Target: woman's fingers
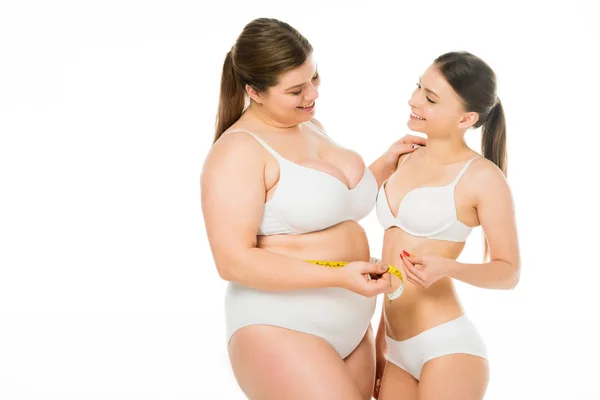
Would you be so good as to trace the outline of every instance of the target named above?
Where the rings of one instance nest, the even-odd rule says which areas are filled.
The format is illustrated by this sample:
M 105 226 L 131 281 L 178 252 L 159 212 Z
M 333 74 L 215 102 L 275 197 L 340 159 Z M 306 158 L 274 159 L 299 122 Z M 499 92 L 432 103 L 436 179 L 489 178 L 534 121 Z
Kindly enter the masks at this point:
M 418 270 L 405 256 L 401 255 L 401 257 L 408 280 L 419 285 L 424 287 L 425 285 L 424 281 L 425 277 L 423 272 Z
M 415 276 L 410 272 L 407 269 L 406 273 L 407 277 L 407 281 L 419 286 L 423 286 L 424 284 Z
M 413 144 L 414 143 L 419 145 L 426 146 L 427 142 L 427 139 L 420 136 L 415 135 L 407 134 L 400 139 L 400 142 L 405 143 Z

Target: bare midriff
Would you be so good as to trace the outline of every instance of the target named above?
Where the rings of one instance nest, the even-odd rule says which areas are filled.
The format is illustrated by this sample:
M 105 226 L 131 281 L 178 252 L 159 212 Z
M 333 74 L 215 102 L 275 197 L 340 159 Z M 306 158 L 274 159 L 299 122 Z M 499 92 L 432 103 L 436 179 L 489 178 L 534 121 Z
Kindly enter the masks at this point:
M 369 261 L 370 255 L 366 233 L 360 224 L 354 221 L 346 221 L 320 231 L 300 234 L 291 234 L 264 236 L 258 236 L 258 247 L 267 251 L 303 260 L 358 261 Z
M 387 335 L 396 340 L 405 340 L 433 327 L 461 316 L 464 312 L 456 294 L 452 278 L 444 277 L 426 288 L 405 280 L 404 285 L 404 290 L 401 296 L 391 301 L 384 297 L 386 331 Z M 435 255 L 455 260 L 460 254 L 464 246 L 464 242 L 454 242 L 416 237 L 409 234 L 396 227 L 392 227 L 385 231 L 382 258 L 382 263 L 391 264 L 402 269 L 403 275 L 406 276 L 400 255 L 404 250 L 412 255 Z M 397 277 L 392 276 L 392 286 L 396 288 L 399 282 Z

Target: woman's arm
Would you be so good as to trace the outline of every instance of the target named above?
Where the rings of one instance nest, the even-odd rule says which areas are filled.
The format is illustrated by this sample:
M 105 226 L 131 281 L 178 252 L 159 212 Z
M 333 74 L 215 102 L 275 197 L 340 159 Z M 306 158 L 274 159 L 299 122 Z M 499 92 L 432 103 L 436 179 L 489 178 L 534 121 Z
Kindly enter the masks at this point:
M 420 146 L 426 146 L 426 139 L 415 135 L 405 135 L 404 137 L 397 141 L 380 157 L 372 163 L 369 167 L 376 179 L 379 187 L 396 171 L 400 156 L 413 151 Z
M 204 164 L 201 179 L 201 196 L 202 210 L 211 251 L 220 276 L 225 280 L 262 290 L 288 290 L 334 286 L 340 285 L 337 270 L 314 265 L 297 259 L 265 251 L 257 247 L 257 234 L 263 211 L 265 199 L 265 187 L 264 176 L 265 160 L 258 149 L 259 145 L 250 135 L 226 135 L 213 146 Z
M 489 247 L 490 262 L 476 264 L 470 264 L 454 261 L 448 264 L 448 276 L 481 288 L 512 289 L 517 285 L 520 275 L 520 255 L 514 209 L 511 192 L 505 177 L 495 165 L 488 163 L 485 167 L 478 170 L 475 183 L 478 187 L 478 196 L 476 202 L 477 214 Z
M 434 255 L 410 255 L 404 250 L 403 264 L 407 271 L 407 280 L 426 288 L 442 277 L 447 276 L 478 287 L 493 289 L 513 289 L 517 284 L 520 277 L 520 257 L 513 203 L 512 198 L 508 184 L 503 174 L 495 165 L 488 161 L 478 168 L 473 184 L 477 191 L 475 204 L 479 220 L 489 246 L 490 262 L 470 264 Z

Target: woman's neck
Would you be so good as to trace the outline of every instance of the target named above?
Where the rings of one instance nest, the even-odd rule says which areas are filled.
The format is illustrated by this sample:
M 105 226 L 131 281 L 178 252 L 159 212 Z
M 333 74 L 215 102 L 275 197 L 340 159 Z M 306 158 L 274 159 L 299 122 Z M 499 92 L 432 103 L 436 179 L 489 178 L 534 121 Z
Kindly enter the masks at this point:
M 459 161 L 460 158 L 463 157 L 465 152 L 471 151 L 464 140 L 464 136 L 451 136 L 443 138 L 427 138 L 427 144 L 421 151 L 425 161 L 429 163 L 438 164 L 450 164 Z
M 279 122 L 271 117 L 261 109 L 261 107 L 252 102 L 248 108 L 244 113 L 247 118 L 258 124 L 279 130 L 284 131 L 288 131 L 298 127 L 298 125 L 291 125 Z

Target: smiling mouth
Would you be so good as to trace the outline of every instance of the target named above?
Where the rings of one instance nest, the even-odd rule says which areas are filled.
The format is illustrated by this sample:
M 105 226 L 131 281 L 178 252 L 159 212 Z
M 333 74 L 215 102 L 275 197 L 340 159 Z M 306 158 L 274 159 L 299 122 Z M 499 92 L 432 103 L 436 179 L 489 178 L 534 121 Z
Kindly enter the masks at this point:
M 312 108 L 310 107 L 314 106 L 315 102 L 313 101 L 312 103 L 306 106 L 300 106 L 297 108 L 305 109 Z
M 410 115 L 412 119 L 422 120 L 424 121 L 425 119 L 419 116 L 413 112 L 411 112 Z

